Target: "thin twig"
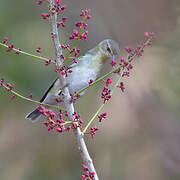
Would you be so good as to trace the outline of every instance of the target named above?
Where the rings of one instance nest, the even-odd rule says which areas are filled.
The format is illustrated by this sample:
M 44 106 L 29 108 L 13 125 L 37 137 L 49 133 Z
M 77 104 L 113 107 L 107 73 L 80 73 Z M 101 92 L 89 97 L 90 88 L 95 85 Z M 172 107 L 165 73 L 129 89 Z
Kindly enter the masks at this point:
M 65 111 L 65 109 L 58 106 L 49 104 L 43 103 L 39 101 L 34 100 L 30 98 L 28 98 L 20 94 L 13 90 L 9 91 L 14 95 L 24 100 L 34 103 L 39 104 L 45 106 L 47 106 L 53 108 L 59 109 L 63 111 Z M 9 89 L 6 85 L 2 84 L 3 87 L 8 90 Z
M 76 48 L 77 45 L 80 40 L 80 38 L 84 29 L 84 27 L 80 27 L 80 30 L 78 38 L 74 44 L 72 48 L 72 49 Z M 71 54 L 70 52 L 65 56 L 64 61 L 65 62 L 66 62 Z M 85 22 L 85 18 L 83 16 L 83 22 Z
M 51 32 L 52 38 L 54 45 L 56 56 L 56 64 L 57 68 L 58 68 L 62 65 L 63 61 L 61 58 L 62 50 L 60 45 L 58 32 L 57 27 L 57 23 L 56 25 L 57 19 L 57 15 L 54 9 L 55 4 L 55 0 L 49 0 L 49 8 L 50 16 Z M 94 180 L 99 180 L 91 158 L 89 154 L 83 137 L 83 133 L 81 131 L 79 127 L 74 131 L 77 138 L 77 141 L 82 159 L 83 161 L 88 167 L 90 171 L 95 173 Z M 71 98 L 70 96 L 68 87 L 66 85 L 66 78 L 61 75 L 59 71 L 58 74 L 58 75 L 61 87 L 66 87 L 64 88 L 63 89 L 64 97 L 64 101 L 67 112 L 69 117 L 71 121 L 74 121 L 74 115 L 73 117 L 74 109 L 73 103 L 71 103 Z
M 93 116 L 90 120 L 86 126 L 83 131 L 83 133 L 86 133 L 87 130 L 97 116 L 101 111 L 106 103 L 105 103 L 101 104 L 101 105 Z M 124 68 L 122 68 L 121 73 L 113 88 L 114 89 L 112 89 L 110 94 L 113 95 L 114 90 L 116 89 L 122 78 L 124 72 Z
M 50 59 L 45 57 L 39 56 L 25 52 L 21 50 L 15 49 L 17 48 L 13 48 L 11 49 L 15 52 L 18 52 L 20 56 L 20 54 L 22 54 L 35 58 L 41 61 L 42 62 L 46 62 L 44 61 L 48 60 Z M 4 44 L 0 42 L 0 45 L 6 48 L 8 48 L 8 45 Z M 55 63 L 53 60 L 52 63 Z

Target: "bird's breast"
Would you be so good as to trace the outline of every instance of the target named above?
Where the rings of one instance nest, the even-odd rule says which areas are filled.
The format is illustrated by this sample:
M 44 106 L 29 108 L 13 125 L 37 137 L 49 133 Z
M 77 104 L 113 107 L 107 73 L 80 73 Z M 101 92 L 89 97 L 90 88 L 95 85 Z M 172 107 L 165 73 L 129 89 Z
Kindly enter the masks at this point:
M 79 67 L 75 67 L 74 69 L 73 67 L 73 72 L 67 77 L 67 81 L 70 92 L 71 93 L 77 92 L 88 85 L 90 81 L 91 80 L 95 80 L 97 75 L 91 68 L 87 68 L 83 67 L 84 68 Z

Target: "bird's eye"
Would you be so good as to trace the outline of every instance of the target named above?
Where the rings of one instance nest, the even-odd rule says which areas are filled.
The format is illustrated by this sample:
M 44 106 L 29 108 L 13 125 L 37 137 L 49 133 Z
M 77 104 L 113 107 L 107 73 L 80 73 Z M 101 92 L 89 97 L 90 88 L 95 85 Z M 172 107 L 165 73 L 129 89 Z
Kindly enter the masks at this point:
M 111 49 L 108 47 L 107 46 L 107 50 L 110 54 L 111 53 Z

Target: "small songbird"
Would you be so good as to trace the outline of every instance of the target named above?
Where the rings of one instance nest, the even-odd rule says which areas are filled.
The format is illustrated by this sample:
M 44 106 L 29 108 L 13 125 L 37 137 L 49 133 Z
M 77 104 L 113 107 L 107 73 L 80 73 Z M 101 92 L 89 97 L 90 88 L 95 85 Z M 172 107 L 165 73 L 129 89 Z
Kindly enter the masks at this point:
M 114 59 L 120 52 L 119 44 L 115 41 L 110 39 L 106 39 L 101 42 L 94 48 L 89 50 L 84 56 L 80 57 L 77 61 L 77 63 L 73 63 L 69 68 L 73 69 L 72 70 L 72 73 L 68 74 L 66 78 L 66 82 L 70 92 L 72 94 L 75 92 L 77 92 L 85 87 L 89 84 L 90 80 L 93 81 L 97 79 L 100 72 L 105 62 L 110 59 Z M 55 105 L 57 104 L 57 100 L 62 94 L 62 87 L 61 87 L 58 79 L 56 79 L 46 92 L 40 101 L 41 102 L 45 104 Z M 34 122 L 38 120 L 41 114 L 37 107 L 36 109 L 29 113 L 26 117 L 27 119 L 31 119 L 33 123 Z M 81 94 L 81 95 L 84 94 L 84 90 Z

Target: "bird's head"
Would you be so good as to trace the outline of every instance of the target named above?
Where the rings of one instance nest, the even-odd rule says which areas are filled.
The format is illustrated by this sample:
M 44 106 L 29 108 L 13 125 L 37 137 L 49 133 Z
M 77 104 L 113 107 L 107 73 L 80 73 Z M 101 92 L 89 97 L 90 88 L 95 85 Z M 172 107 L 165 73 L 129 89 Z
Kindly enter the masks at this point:
M 114 59 L 118 54 L 119 56 L 120 50 L 118 43 L 115 41 L 110 39 L 106 39 L 99 43 L 98 48 L 103 57 L 102 60 L 105 61 L 111 58 L 112 59 Z

